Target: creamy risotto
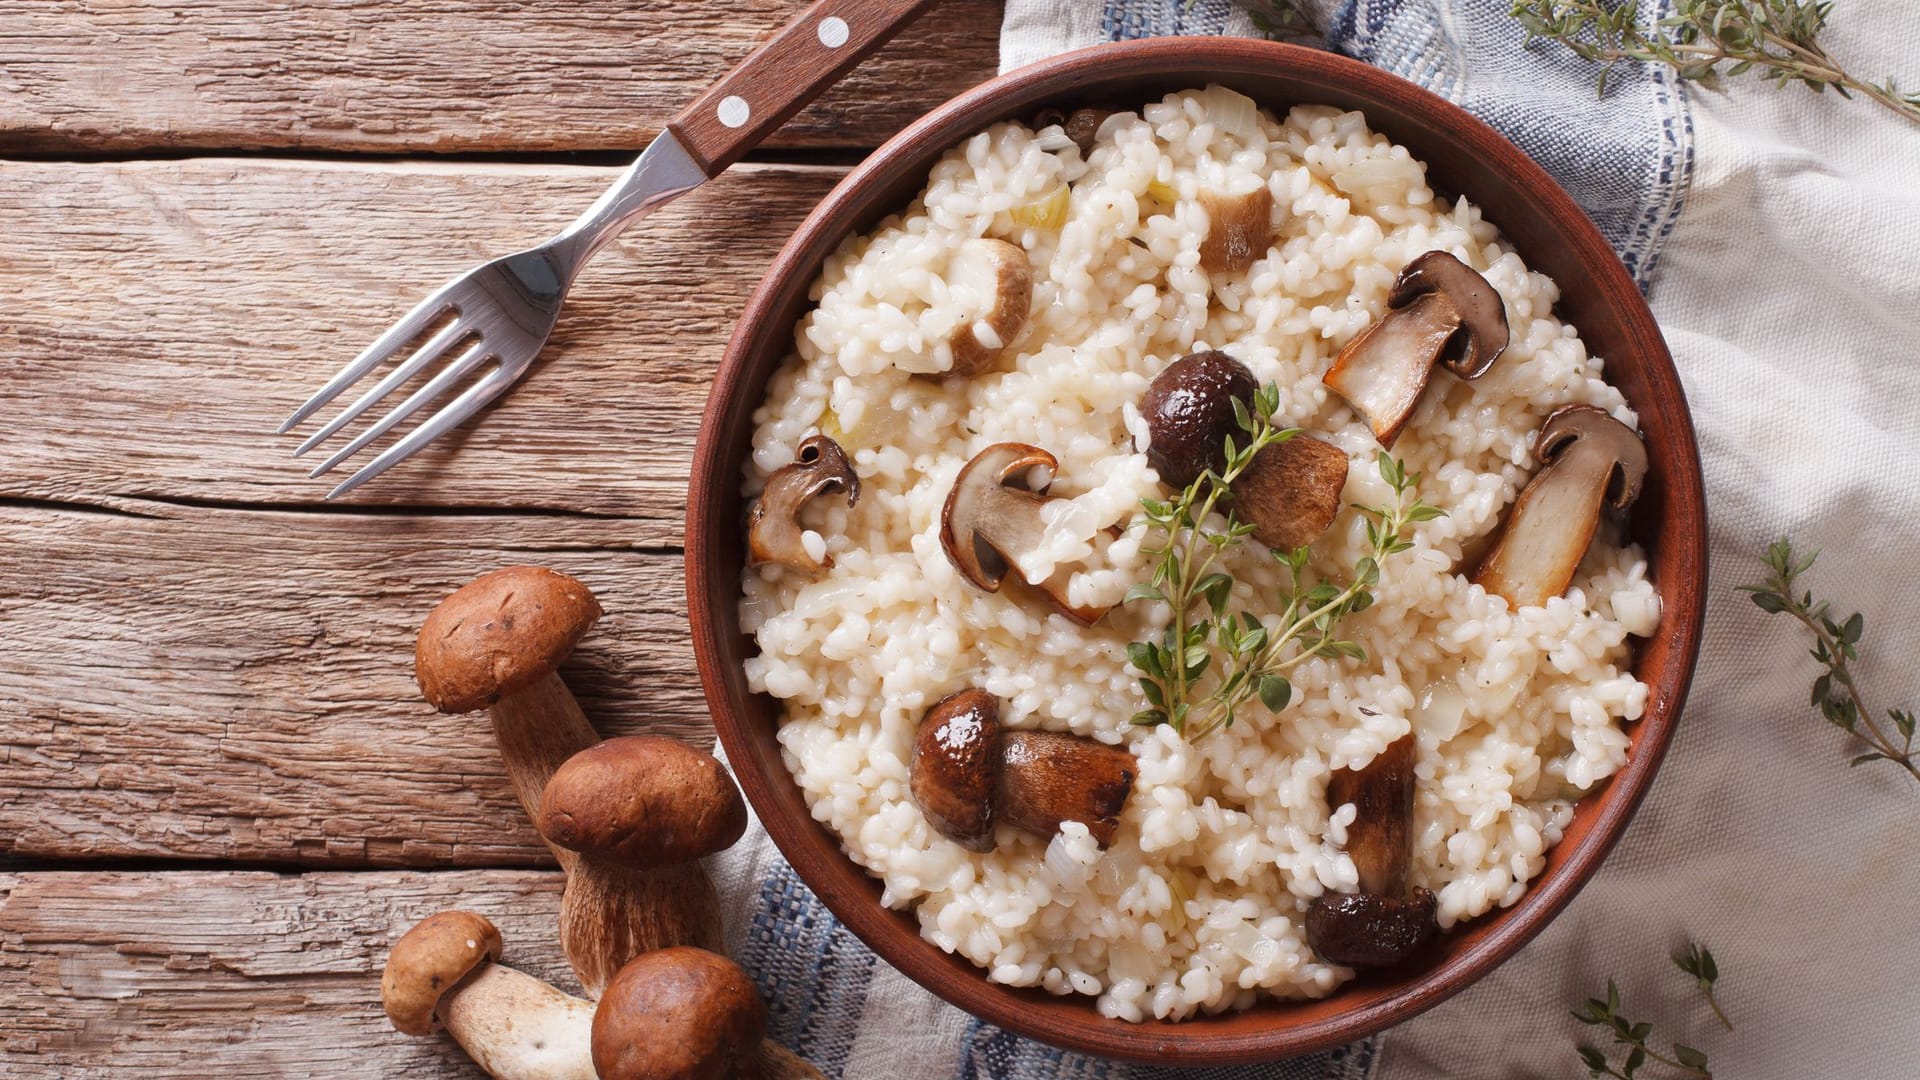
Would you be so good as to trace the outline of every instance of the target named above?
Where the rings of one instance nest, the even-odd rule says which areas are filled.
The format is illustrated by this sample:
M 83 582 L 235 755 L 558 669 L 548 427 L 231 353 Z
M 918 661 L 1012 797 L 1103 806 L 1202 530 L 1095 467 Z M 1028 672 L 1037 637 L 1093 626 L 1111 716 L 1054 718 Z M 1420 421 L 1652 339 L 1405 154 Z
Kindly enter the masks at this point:
M 1324 997 L 1354 973 L 1309 947 L 1305 916 L 1318 897 L 1356 891 L 1363 876 L 1348 845 L 1356 804 L 1329 805 L 1329 789 L 1411 735 L 1412 806 L 1405 885 L 1432 891 L 1440 930 L 1519 900 L 1584 791 L 1621 768 L 1648 690 L 1629 673 L 1630 636 L 1652 633 L 1661 609 L 1641 552 L 1604 524 L 1561 596 L 1516 606 L 1474 581 L 1472 573 L 1539 467 L 1534 435 L 1562 405 L 1592 404 L 1632 428 L 1636 419 L 1571 327 L 1554 318 L 1555 283 L 1529 270 L 1471 204 L 1436 196 L 1420 163 L 1350 112 L 1304 105 L 1276 118 L 1226 89 L 1208 88 L 1083 123 L 1083 132 L 1002 122 L 944 155 L 917 201 L 828 258 L 788 360 L 759 411 L 745 490 L 756 496 L 810 435 L 831 438 L 858 477 L 858 502 L 827 496 L 805 506 L 795 543 L 817 570 L 766 562 L 745 572 L 742 614 L 760 654 L 746 662 L 750 685 L 781 700 L 784 757 L 814 813 L 936 944 L 976 962 L 996 982 L 1096 997 L 1102 1014 L 1136 1021 L 1247 1007 L 1262 997 Z M 1401 268 L 1437 250 L 1476 270 L 1503 302 L 1511 337 L 1501 358 L 1475 380 L 1436 371 L 1390 448 L 1443 516 L 1411 525 L 1411 548 L 1382 560 L 1373 604 L 1339 626 L 1365 654 L 1313 658 L 1291 669 L 1292 701 L 1275 713 L 1253 700 L 1232 724 L 1201 739 L 1131 719 L 1148 705 L 1127 648 L 1167 624 L 1167 604 L 1120 601 L 1154 571 L 1142 500 L 1170 497 L 1152 463 L 1142 398 L 1154 377 L 1184 355 L 1219 349 L 1278 392 L 1277 419 L 1341 450 L 1349 462 L 1332 525 L 1311 542 L 1310 572 L 1342 582 L 1369 548 L 1361 506 L 1389 503 L 1374 425 L 1322 380 L 1342 348 L 1385 316 Z M 1049 836 L 999 819 L 979 852 L 937 830 L 909 792 L 917 730 L 931 707 L 964 689 L 996 702 L 1002 732 L 1064 732 L 1132 753 L 1133 782 L 1104 849 L 1087 823 L 1067 819 Z M 1059 603 L 1016 581 L 993 593 L 968 580 L 942 546 L 943 510 L 963 466 L 1000 442 L 1042 447 L 1058 460 L 1033 544 L 1007 555 L 1014 575 L 1050 585 Z M 1251 540 L 1224 555 L 1234 607 L 1278 617 L 1288 569 Z M 1228 270 L 1203 255 L 1223 197 L 1261 192 L 1261 236 Z M 994 265 L 982 236 L 1018 247 L 1031 271 L 1025 298 Z

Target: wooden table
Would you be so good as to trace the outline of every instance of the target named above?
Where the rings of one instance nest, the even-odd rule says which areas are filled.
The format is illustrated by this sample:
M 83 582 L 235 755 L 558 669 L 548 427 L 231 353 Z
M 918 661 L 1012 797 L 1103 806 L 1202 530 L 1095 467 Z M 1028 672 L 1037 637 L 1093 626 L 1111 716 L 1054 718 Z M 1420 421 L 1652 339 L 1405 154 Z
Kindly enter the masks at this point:
M 853 161 L 920 112 L 992 73 L 1000 14 L 996 0 L 953 0 L 789 125 L 754 159 L 631 230 L 588 270 L 537 370 L 492 413 L 342 504 L 328 504 L 272 431 L 281 417 L 429 287 L 475 262 L 545 236 L 582 209 L 671 112 L 786 19 L 798 0 L 688 4 L 657 0 L 302 0 L 193 0 L 0 3 L 0 1076 L 421 1076 L 477 1074 L 446 1038 L 408 1039 L 390 1030 L 378 1005 L 378 972 L 392 938 L 420 917 L 457 904 L 497 914 L 513 963 L 566 982 L 554 936 L 560 876 L 510 794 L 484 716 L 439 717 L 421 702 L 410 671 L 413 632 L 437 599 L 476 573 L 511 563 L 551 564 L 590 582 L 609 613 L 565 672 L 601 731 L 709 735 L 685 628 L 680 543 L 687 469 L 708 381 L 742 301 L 785 236 Z

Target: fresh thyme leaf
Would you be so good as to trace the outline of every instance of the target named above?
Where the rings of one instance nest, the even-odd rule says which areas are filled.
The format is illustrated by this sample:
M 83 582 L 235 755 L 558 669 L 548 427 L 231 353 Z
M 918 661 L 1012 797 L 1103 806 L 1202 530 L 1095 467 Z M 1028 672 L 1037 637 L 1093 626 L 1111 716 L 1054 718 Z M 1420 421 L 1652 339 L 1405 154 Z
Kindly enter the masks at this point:
M 1768 573 L 1764 582 L 1739 586 L 1761 610 L 1770 614 L 1787 614 L 1799 622 L 1815 637 L 1809 654 L 1826 669 L 1813 681 L 1810 702 L 1828 722 L 1859 740 L 1868 750 L 1851 758 L 1850 767 L 1882 761 L 1889 762 L 1920 782 L 1920 760 L 1916 760 L 1914 715 L 1910 710 L 1892 709 L 1885 714 L 1892 727 L 1891 734 L 1863 702 L 1851 665 L 1859 659 L 1859 647 L 1864 635 L 1864 617 L 1858 612 L 1842 619 L 1831 614 L 1830 605 L 1802 587 L 1800 577 L 1816 563 L 1818 551 L 1799 556 L 1787 537 L 1770 544 L 1764 558 Z
M 1733 1027 L 1730 1021 L 1720 1007 L 1714 995 L 1714 989 L 1719 975 L 1717 965 L 1711 953 L 1707 948 L 1690 942 L 1686 948 L 1670 957 L 1679 970 L 1694 977 L 1696 984 L 1715 1016 L 1727 1031 L 1731 1031 Z
M 1623 60 L 1667 65 L 1683 79 L 1718 89 L 1723 63 L 1729 76 L 1752 74 L 1779 87 L 1796 82 L 1818 93 L 1831 88 L 1844 98 L 1857 92 L 1911 120 L 1920 121 L 1920 94 L 1902 91 L 1891 77 L 1877 84 L 1850 75 L 1817 43 L 1832 7 L 1832 0 L 1674 0 L 1673 14 L 1648 29 L 1641 26 L 1637 0 L 1616 5 L 1600 0 L 1515 0 L 1511 12 L 1529 38 L 1558 41 L 1582 58 L 1602 64 L 1598 81 L 1601 94 L 1614 67 Z
M 1659 1062 L 1680 1076 L 1703 1080 L 1712 1080 L 1706 1052 L 1677 1042 L 1666 1054 L 1649 1043 L 1655 1025 L 1648 1021 L 1633 1021 L 1624 1015 L 1621 994 L 1615 980 L 1608 979 L 1606 999 L 1590 998 L 1571 1015 L 1583 1025 L 1606 1029 L 1615 1045 L 1628 1051 L 1616 1067 L 1606 1052 L 1588 1043 L 1578 1043 L 1575 1050 L 1592 1078 L 1611 1077 L 1620 1080 L 1633 1080 L 1648 1061 Z M 1711 953 L 1706 948 L 1692 944 L 1672 956 L 1673 964 L 1692 977 L 1714 1014 L 1729 1031 L 1733 1028 L 1713 997 L 1713 988 L 1719 973 Z

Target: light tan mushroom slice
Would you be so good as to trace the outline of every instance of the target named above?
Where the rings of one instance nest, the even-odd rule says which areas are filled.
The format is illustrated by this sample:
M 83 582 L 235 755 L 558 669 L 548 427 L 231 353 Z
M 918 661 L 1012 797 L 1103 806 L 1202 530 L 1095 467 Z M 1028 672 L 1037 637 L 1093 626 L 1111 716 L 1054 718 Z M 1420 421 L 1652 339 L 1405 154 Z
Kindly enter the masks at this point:
M 965 304 L 966 321 L 955 329 L 950 340 L 952 364 L 944 374 L 969 378 L 989 368 L 1025 329 L 1032 301 L 1032 266 L 1023 248 L 999 239 L 975 238 L 965 241 L 951 259 L 945 279 L 950 291 Z
M 1435 250 L 1423 254 L 1404 267 L 1388 297 L 1389 311 L 1345 346 L 1322 380 L 1361 414 L 1382 446 L 1391 447 L 1417 407 L 1436 364 L 1444 363 L 1457 377 L 1472 379 L 1484 373 L 1508 345 L 1509 331 L 1502 300 L 1482 276 L 1448 253 Z
M 1510 513 L 1499 540 L 1484 558 L 1473 579 L 1489 591 L 1506 598 L 1513 607 L 1538 606 L 1564 593 L 1593 539 L 1605 504 L 1624 510 L 1638 495 L 1648 467 L 1645 446 L 1635 432 L 1597 407 L 1571 404 L 1550 415 L 1537 436 L 1535 454 L 1544 465 L 1525 488 Z
M 982 450 L 962 468 L 943 507 L 941 541 L 948 558 L 970 583 L 988 592 L 998 592 L 1011 567 L 1022 581 L 1026 580 L 1016 568 L 1022 555 L 1040 547 L 1047 529 L 1041 512 L 1057 459 L 1044 449 L 1021 443 L 997 443 Z M 1086 625 L 1096 621 L 1110 609 L 1070 605 L 1057 575 L 1042 582 L 1026 582 L 1042 591 L 1062 613 Z M 1037 470 L 1047 474 L 1035 490 L 1013 485 Z
M 1200 247 L 1200 266 L 1211 273 L 1242 273 L 1269 249 L 1272 236 L 1272 196 L 1269 188 L 1262 184 L 1244 192 L 1225 194 L 1210 190 L 1200 191 L 1199 202 L 1208 217 L 1208 231 Z
M 794 461 L 771 474 L 759 499 L 753 504 L 748 517 L 748 546 L 750 564 L 774 563 L 809 572 L 832 568 L 832 556 L 823 554 L 817 558 L 807 548 L 799 514 L 809 502 L 826 491 L 844 491 L 849 509 L 857 503 L 860 495 L 860 481 L 842 447 L 824 434 L 816 434 L 800 442 Z
M 1323 533 L 1338 514 L 1349 465 L 1347 454 L 1336 445 L 1299 433 L 1288 440 L 1265 447 L 1232 483 L 1236 515 L 1254 526 L 1255 538 L 1272 548 L 1291 550 L 1309 545 Z

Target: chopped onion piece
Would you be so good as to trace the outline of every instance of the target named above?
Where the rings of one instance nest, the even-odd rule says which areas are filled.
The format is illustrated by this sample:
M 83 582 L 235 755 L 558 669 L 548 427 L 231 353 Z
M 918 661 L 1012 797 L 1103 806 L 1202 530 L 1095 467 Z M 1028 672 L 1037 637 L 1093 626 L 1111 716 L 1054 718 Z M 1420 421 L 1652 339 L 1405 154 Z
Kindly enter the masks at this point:
M 1263 133 L 1259 123 L 1258 107 L 1252 99 L 1226 87 L 1211 84 L 1198 94 L 1207 118 L 1220 130 L 1244 139 L 1252 140 L 1262 137 Z
M 1010 220 L 1018 226 L 1057 231 L 1065 222 L 1067 217 L 1070 189 L 1063 184 L 1041 198 L 1014 208 L 1009 211 Z

